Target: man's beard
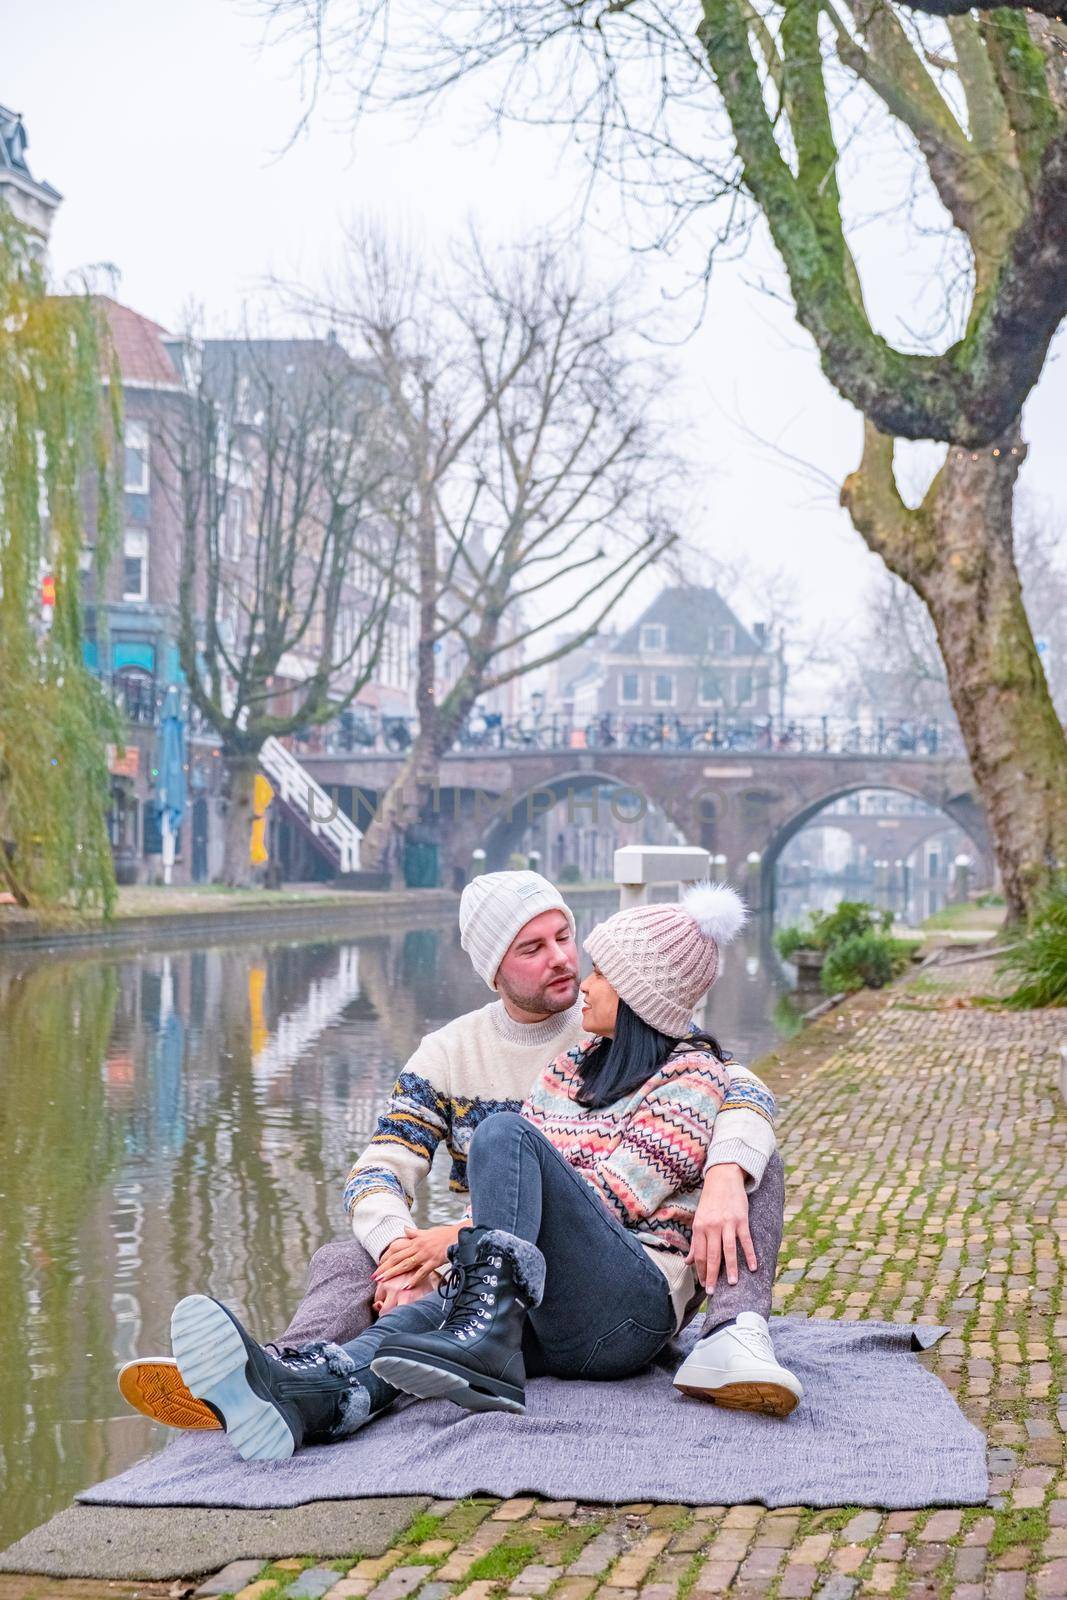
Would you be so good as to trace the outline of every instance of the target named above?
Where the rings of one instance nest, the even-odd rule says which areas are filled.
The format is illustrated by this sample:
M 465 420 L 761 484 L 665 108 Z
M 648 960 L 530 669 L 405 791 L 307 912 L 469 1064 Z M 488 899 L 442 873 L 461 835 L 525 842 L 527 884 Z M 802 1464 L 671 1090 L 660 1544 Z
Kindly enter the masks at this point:
M 577 996 L 578 977 L 563 973 L 538 990 L 531 993 L 521 992 L 509 987 L 506 991 L 507 998 L 517 1007 L 527 1012 L 555 1014 L 571 1009 Z M 559 979 L 568 977 L 573 988 L 565 989 Z

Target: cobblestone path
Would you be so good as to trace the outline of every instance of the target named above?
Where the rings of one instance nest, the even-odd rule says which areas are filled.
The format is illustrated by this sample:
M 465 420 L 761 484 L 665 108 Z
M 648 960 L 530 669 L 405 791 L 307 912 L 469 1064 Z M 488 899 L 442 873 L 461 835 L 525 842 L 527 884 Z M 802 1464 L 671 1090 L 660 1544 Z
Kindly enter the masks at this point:
M 1067 1012 L 1016 1014 L 972 1007 L 962 984 L 988 982 L 988 968 L 962 967 L 963 982 L 921 977 L 888 998 L 867 996 L 794 1041 L 768 1075 L 780 1093 L 782 1145 L 790 1180 L 786 1235 L 776 1293 L 777 1310 L 819 1317 L 880 1318 L 950 1324 L 952 1332 L 925 1358 L 989 1438 L 993 1501 L 989 1508 L 901 1512 L 634 1505 L 615 1508 L 568 1503 L 475 1501 L 431 1506 L 383 1558 L 323 1565 L 307 1562 L 242 1563 L 209 1581 L 200 1594 L 237 1593 L 239 1600 L 474 1600 L 546 1596 L 555 1600 L 700 1600 L 712 1594 L 778 1600 L 928 1600 L 1050 1600 L 1067 1596 L 1067 1476 L 1065 1468 L 1067 1306 L 1062 1301 L 1067 1241 L 1067 1111 L 1056 1089 L 1060 1044 L 1067 1044 Z M 46 1585 L 23 1594 L 180 1594 L 168 1586 Z

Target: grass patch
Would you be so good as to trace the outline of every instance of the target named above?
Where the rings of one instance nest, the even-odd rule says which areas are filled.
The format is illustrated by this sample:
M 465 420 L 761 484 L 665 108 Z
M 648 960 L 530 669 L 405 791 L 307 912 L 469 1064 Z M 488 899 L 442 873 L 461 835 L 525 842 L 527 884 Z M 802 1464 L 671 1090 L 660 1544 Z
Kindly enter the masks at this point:
M 523 1568 L 533 1560 L 536 1554 L 536 1545 L 529 1543 L 518 1543 L 510 1545 L 505 1543 L 498 1546 L 475 1560 L 464 1577 L 464 1586 L 476 1581 L 512 1581 Z
M 698 1551 L 691 1558 L 689 1564 L 678 1581 L 677 1600 L 687 1600 L 693 1589 L 706 1558 L 702 1552 Z
M 990 1559 L 994 1559 L 1013 1546 L 1025 1545 L 1039 1547 L 1048 1535 L 1048 1513 L 1044 1507 L 1005 1510 L 996 1514 L 994 1528 L 989 1548 Z
M 850 1506 L 817 1514 L 812 1523 L 811 1532 L 834 1534 L 840 1532 L 854 1516 L 858 1515 L 863 1508 L 856 1506 Z
M 975 930 L 996 930 L 1004 923 L 1006 912 L 1002 900 L 999 904 L 987 904 L 968 902 L 947 905 L 923 920 L 922 927 L 930 931 Z
M 418 1544 L 430 1540 L 436 1536 L 441 1526 L 443 1518 L 424 1512 L 416 1516 L 414 1520 L 398 1542 L 404 1545 Z

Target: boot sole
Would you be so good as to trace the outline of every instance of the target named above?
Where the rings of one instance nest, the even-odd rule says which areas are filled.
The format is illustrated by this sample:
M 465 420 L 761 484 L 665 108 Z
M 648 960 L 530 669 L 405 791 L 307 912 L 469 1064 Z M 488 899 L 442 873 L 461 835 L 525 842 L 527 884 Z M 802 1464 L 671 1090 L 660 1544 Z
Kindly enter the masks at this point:
M 242 1459 L 253 1461 L 287 1460 L 295 1450 L 295 1438 L 276 1406 L 256 1392 L 249 1379 L 247 1351 L 236 1327 L 219 1304 L 202 1294 L 185 1297 L 175 1306 L 171 1319 L 172 1349 L 181 1377 L 192 1395 L 205 1401 L 222 1417 L 227 1436 Z
M 423 1355 L 391 1353 L 371 1361 L 372 1372 L 403 1392 L 422 1398 L 445 1398 L 466 1409 L 473 1411 L 504 1411 L 516 1414 L 525 1414 L 524 1393 L 516 1387 L 488 1377 L 483 1377 L 444 1361 L 432 1363 Z
M 786 1418 L 798 1405 L 798 1397 L 783 1386 L 767 1383 L 739 1382 L 715 1388 L 705 1388 L 693 1385 L 675 1384 L 681 1393 L 706 1400 L 726 1408 L 759 1413 Z
M 117 1376 L 118 1387 L 124 1401 L 143 1415 L 174 1429 L 186 1430 L 221 1430 L 222 1423 L 205 1402 L 194 1397 L 188 1391 L 173 1360 L 164 1358 L 143 1358 L 124 1363 Z

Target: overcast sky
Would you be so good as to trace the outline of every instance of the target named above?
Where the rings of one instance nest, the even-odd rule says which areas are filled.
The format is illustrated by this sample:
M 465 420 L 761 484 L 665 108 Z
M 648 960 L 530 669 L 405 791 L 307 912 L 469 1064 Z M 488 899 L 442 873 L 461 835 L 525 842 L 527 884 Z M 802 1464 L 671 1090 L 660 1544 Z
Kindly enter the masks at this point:
M 431 129 L 416 132 L 398 115 L 365 121 L 354 138 L 341 98 L 327 103 L 292 149 L 283 149 L 300 113 L 300 89 L 291 60 L 280 47 L 260 50 L 260 24 L 231 0 L 46 0 L 41 6 L 14 8 L 5 19 L 0 101 L 24 115 L 31 168 L 65 195 L 52 238 L 56 274 L 111 261 L 120 273 L 116 297 L 166 325 L 178 325 L 189 302 L 201 304 L 209 328 L 231 329 L 269 272 L 314 279 L 337 256 L 343 223 L 362 212 L 400 223 L 436 251 L 472 217 L 486 233 L 505 239 L 559 220 L 581 177 L 579 165 L 550 130 L 508 128 L 498 137 L 480 133 L 479 95 L 469 91 L 449 101 Z M 772 439 L 837 482 L 857 463 L 860 420 L 821 377 L 811 343 L 779 301 L 759 292 L 755 281 L 778 270 L 760 243 L 744 260 L 717 271 L 703 324 L 673 356 L 682 372 L 678 412 L 702 469 L 690 535 L 705 553 L 703 580 L 714 584 L 717 558 L 791 570 L 809 620 L 836 631 L 853 619 L 864 588 L 878 567 L 828 489 L 818 490 L 750 436 Z M 1051 361 L 1025 416 L 1030 451 L 1023 482 L 1064 519 L 1067 508 L 1064 440 L 1067 394 L 1061 334 L 1059 361 Z M 602 270 L 637 275 L 636 288 L 657 308 L 680 286 L 679 266 L 633 255 L 602 229 L 588 232 L 589 247 Z M 879 256 L 876 236 L 869 264 L 906 297 L 909 263 Z M 605 197 L 599 216 L 610 234 L 614 204 Z M 935 460 L 919 447 L 918 462 Z

